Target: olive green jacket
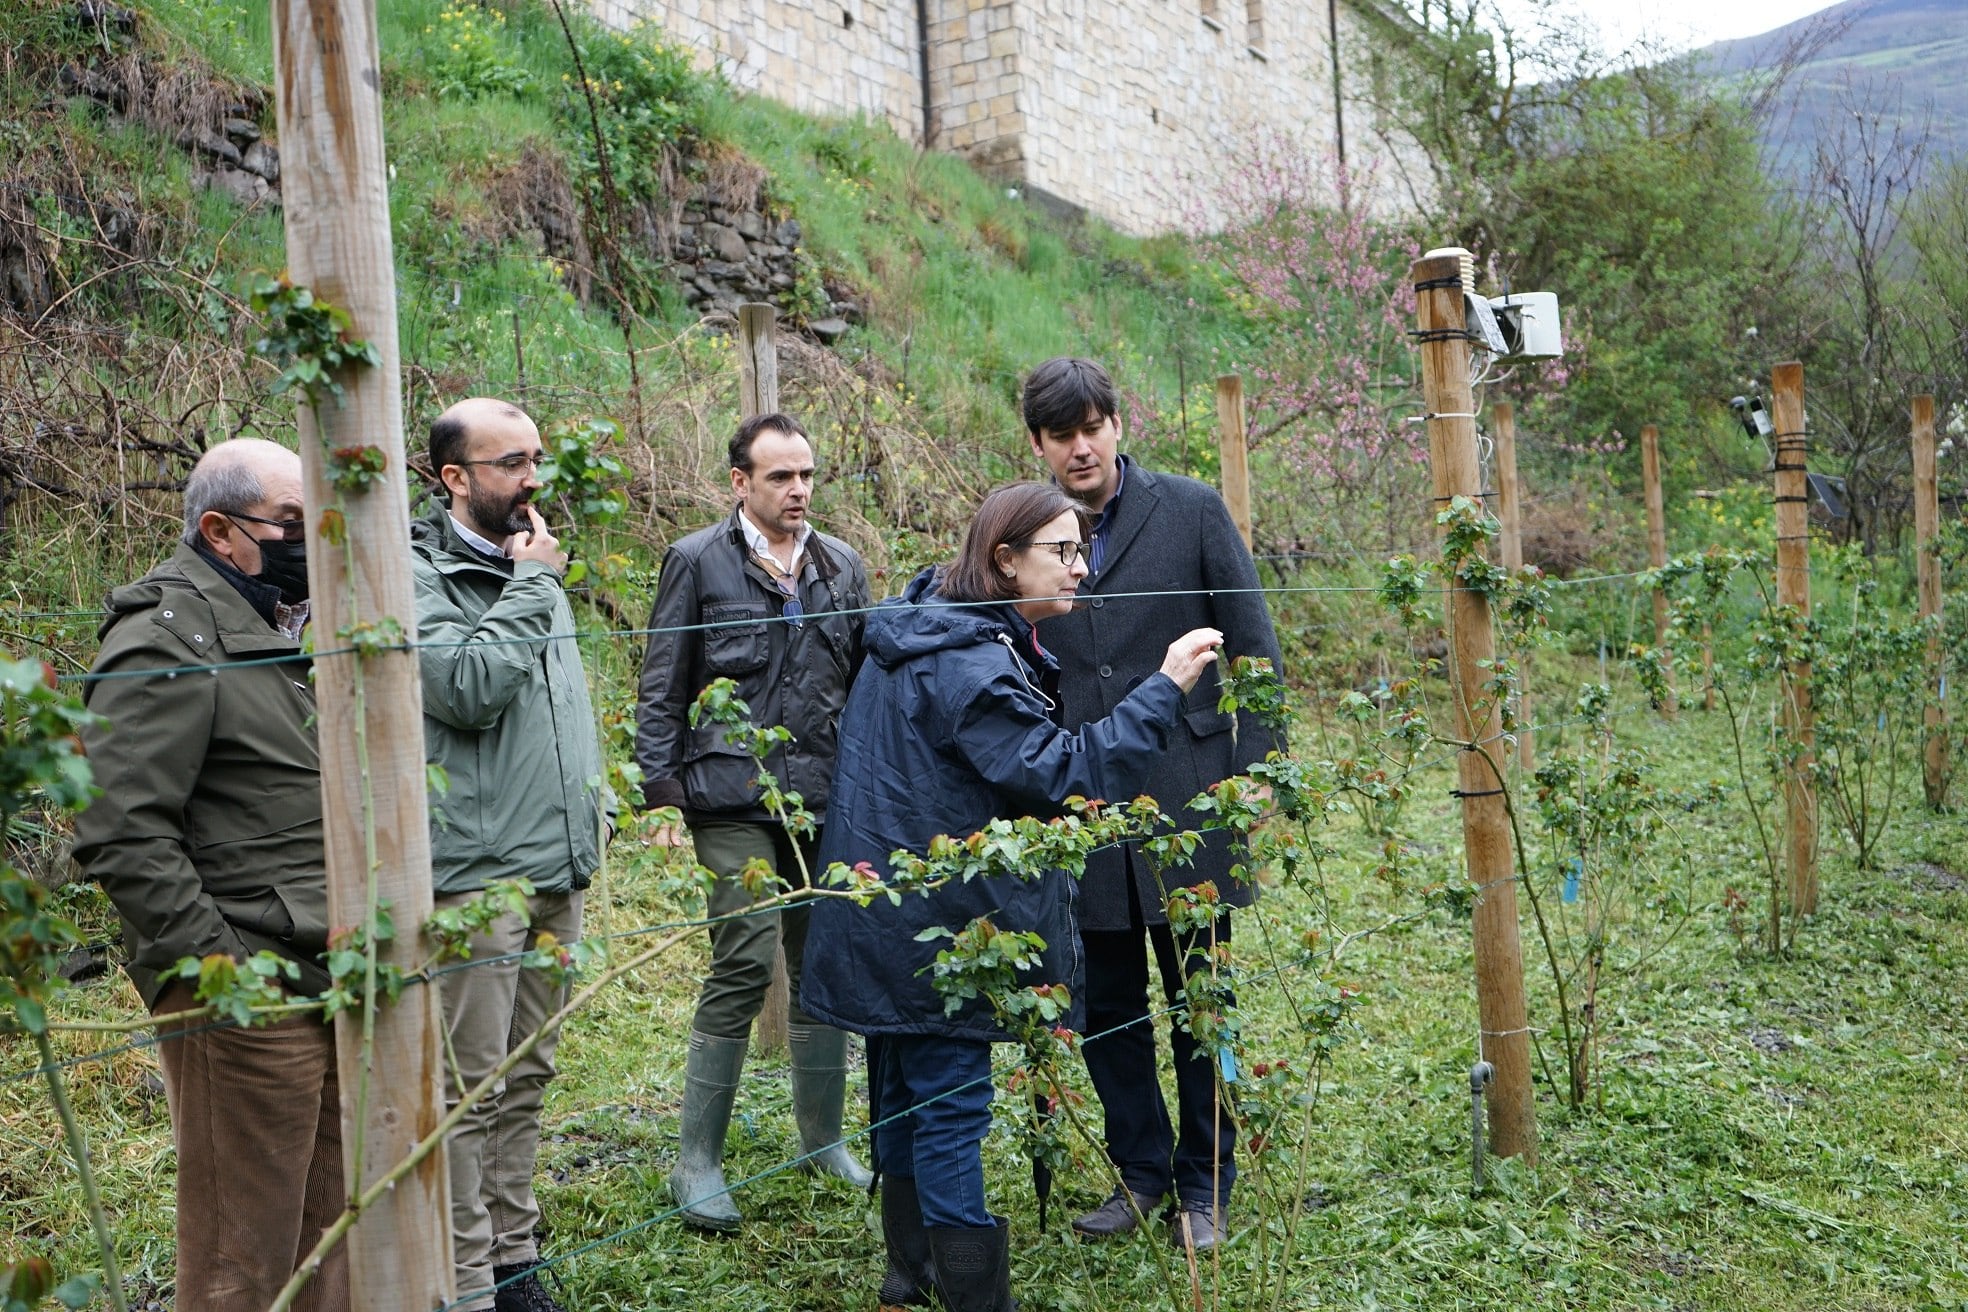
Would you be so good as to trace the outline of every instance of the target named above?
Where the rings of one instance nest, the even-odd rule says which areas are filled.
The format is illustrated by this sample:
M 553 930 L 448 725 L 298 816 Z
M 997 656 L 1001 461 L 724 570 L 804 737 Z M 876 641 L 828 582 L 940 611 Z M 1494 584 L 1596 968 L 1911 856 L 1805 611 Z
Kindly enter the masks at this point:
M 488 560 L 463 542 L 441 502 L 411 526 L 427 758 L 443 769 L 449 784 L 431 798 L 433 890 L 439 894 L 477 891 L 496 880 L 526 878 L 541 893 L 584 889 L 599 863 L 602 824 L 614 818 L 613 796 L 606 787 L 591 705 L 570 609 L 560 576 L 541 562 Z
M 314 725 L 315 698 L 298 642 L 271 626 L 231 582 L 187 545 L 144 578 L 111 593 L 99 653 L 85 702 L 107 721 L 81 734 L 101 795 L 78 817 L 74 853 L 90 877 L 99 881 L 123 917 L 131 976 L 147 1006 L 154 1002 L 179 959 L 226 952 L 238 959 L 269 948 L 302 964 L 299 992 L 318 993 L 329 984 L 319 960 L 328 934 L 319 766 Z M 282 656 L 293 661 L 224 668 L 229 664 Z M 157 672 L 209 664 L 218 670 L 170 675 Z

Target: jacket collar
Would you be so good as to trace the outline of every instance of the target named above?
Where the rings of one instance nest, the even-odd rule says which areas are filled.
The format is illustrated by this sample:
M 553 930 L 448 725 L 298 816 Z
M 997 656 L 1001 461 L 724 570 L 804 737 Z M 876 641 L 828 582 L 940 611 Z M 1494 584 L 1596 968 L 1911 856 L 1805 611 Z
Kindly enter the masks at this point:
M 458 533 L 447 502 L 441 497 L 432 496 L 424 517 L 411 521 L 412 548 L 442 574 L 481 572 L 504 580 L 511 577 L 511 562 L 494 562 L 468 544 Z
M 1102 567 L 1098 575 L 1091 575 L 1082 582 L 1081 591 L 1087 593 L 1100 591 L 1103 583 L 1113 572 L 1118 561 L 1148 522 L 1159 499 L 1159 478 L 1138 462 L 1130 460 L 1126 471 L 1126 494 L 1121 498 L 1116 520 L 1109 530 L 1103 550 Z
M 812 528 L 801 548 L 820 579 L 832 581 L 839 572 L 840 567 L 825 547 L 823 537 L 819 530 Z M 725 522 L 726 537 L 745 561 L 747 568 L 763 578 L 763 571 L 751 559 L 751 552 L 741 521 L 738 505 L 734 504 L 732 511 Z
M 218 641 L 228 654 L 236 655 L 298 650 L 300 643 L 272 625 L 227 574 L 233 574 L 256 587 L 267 587 L 236 571 L 222 572 L 193 547 L 181 542 L 170 563 L 210 606 Z M 277 599 L 278 589 L 266 588 Z

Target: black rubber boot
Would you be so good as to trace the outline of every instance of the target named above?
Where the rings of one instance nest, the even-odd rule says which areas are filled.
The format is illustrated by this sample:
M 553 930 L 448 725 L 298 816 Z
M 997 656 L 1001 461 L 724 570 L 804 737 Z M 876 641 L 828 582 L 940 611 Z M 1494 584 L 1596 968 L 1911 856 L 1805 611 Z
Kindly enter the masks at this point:
M 926 1229 L 936 1290 L 949 1312 L 1016 1312 L 1009 1288 L 1008 1224 L 1000 1218 L 993 1227 L 932 1227 Z
M 889 1266 L 880 1286 L 879 1302 L 882 1309 L 930 1306 L 934 1285 L 928 1236 L 921 1217 L 915 1179 L 885 1174 L 880 1181 L 881 1220 Z

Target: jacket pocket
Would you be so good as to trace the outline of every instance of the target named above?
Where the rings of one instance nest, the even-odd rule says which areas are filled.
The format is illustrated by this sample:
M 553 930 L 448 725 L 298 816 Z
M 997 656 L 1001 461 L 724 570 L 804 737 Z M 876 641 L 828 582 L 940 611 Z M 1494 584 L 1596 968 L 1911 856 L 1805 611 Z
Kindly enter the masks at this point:
M 710 812 L 744 810 L 756 804 L 763 795 L 757 784 L 759 765 L 749 753 L 737 747 L 720 743 L 715 745 L 694 739 L 682 773 L 685 809 Z M 724 729 L 720 725 L 713 731 L 721 735 Z
M 1190 732 L 1195 738 L 1204 738 L 1228 731 L 1232 725 L 1232 717 L 1212 706 L 1188 711 L 1182 717 Z
M 703 613 L 707 627 L 704 632 L 704 659 L 707 670 L 713 675 L 731 677 L 741 676 L 762 669 L 768 661 L 770 648 L 766 622 L 768 610 L 760 605 L 749 603 L 706 606 Z

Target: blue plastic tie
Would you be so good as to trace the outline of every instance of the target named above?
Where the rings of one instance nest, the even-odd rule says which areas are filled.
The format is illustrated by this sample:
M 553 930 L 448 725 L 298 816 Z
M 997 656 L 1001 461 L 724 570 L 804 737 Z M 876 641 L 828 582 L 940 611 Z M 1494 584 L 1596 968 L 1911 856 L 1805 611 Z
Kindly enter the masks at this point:
M 1226 1085 L 1236 1083 L 1238 1079 L 1238 1070 L 1235 1054 L 1231 1047 L 1225 1045 L 1219 1048 L 1219 1064 L 1223 1081 Z
M 1562 892 L 1562 902 L 1569 904 L 1578 902 L 1582 874 L 1582 861 L 1575 856 L 1568 861 L 1566 876 Z

